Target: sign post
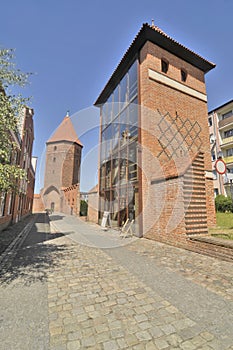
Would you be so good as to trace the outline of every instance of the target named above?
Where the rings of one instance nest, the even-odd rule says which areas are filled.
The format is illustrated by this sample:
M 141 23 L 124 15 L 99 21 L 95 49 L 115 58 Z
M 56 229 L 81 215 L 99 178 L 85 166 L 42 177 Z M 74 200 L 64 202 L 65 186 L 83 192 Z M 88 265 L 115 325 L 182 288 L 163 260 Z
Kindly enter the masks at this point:
M 111 226 L 110 212 L 104 211 L 103 218 L 102 217 L 101 227 L 106 230 L 107 228 L 106 226 L 112 227 Z

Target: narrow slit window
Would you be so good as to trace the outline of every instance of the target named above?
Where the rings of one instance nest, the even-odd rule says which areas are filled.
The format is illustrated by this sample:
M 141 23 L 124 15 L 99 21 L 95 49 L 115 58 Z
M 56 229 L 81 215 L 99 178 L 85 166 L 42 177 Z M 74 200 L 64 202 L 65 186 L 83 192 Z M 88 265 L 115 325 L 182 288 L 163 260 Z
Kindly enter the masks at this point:
M 169 66 L 169 65 L 168 61 L 162 59 L 161 62 L 161 69 L 163 73 L 167 73 Z
M 181 81 L 184 82 L 187 80 L 187 72 L 185 70 L 181 69 Z

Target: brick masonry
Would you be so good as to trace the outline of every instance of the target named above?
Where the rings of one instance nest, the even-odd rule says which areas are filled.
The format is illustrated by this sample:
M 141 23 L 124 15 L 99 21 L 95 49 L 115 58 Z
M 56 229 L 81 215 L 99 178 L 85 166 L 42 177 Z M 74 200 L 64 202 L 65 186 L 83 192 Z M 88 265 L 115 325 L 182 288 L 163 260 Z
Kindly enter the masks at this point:
M 140 87 L 141 119 L 141 137 L 142 151 L 140 168 L 142 169 L 142 194 L 143 232 L 145 237 L 175 244 L 180 242 L 184 245 L 189 233 L 208 233 L 207 227 L 215 225 L 215 217 L 213 187 L 213 180 L 207 176 L 211 171 L 211 161 L 209 147 L 208 117 L 207 104 L 203 99 L 192 96 L 173 87 L 150 78 L 148 71 L 152 70 L 202 94 L 206 94 L 204 72 L 171 53 L 148 41 L 140 51 L 139 79 Z M 161 73 L 161 59 L 170 63 L 167 73 Z M 187 78 L 186 82 L 181 82 L 181 68 L 187 72 Z M 187 189 L 187 177 L 188 171 L 191 189 Z M 190 207 L 196 205 L 195 210 Z
M 88 193 L 88 218 L 87 216 L 88 221 L 98 224 L 98 207 L 99 203 L 98 189 L 98 185 L 95 186 L 95 187 L 91 189 Z
M 51 209 L 51 205 L 54 206 L 54 210 L 70 214 L 79 215 L 80 201 L 79 187 L 80 175 L 81 153 L 82 147 L 80 144 L 73 142 L 60 140 L 62 141 L 47 142 L 46 155 L 46 162 L 44 182 L 44 187 L 42 191 L 42 197 L 45 208 Z

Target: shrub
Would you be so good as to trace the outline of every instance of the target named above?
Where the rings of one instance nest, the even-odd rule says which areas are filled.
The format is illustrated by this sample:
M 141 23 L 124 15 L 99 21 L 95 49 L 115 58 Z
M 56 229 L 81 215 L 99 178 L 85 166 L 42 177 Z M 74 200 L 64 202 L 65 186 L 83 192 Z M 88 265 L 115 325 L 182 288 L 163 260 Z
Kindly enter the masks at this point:
M 87 202 L 83 200 L 81 200 L 80 205 L 80 216 L 87 216 L 88 206 Z
M 215 207 L 217 212 L 233 212 L 233 206 L 231 197 L 226 197 L 223 195 L 217 195 L 215 199 Z

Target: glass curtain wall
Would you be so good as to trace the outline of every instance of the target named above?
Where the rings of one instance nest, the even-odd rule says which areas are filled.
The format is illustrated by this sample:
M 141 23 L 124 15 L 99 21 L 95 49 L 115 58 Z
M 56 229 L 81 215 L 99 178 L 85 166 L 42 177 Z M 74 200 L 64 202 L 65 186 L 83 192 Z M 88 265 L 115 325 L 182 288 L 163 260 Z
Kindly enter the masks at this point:
M 131 220 L 137 216 L 138 200 L 138 179 L 137 156 L 138 126 L 138 62 L 135 61 L 110 96 L 106 102 L 101 108 L 101 139 L 100 162 L 100 220 L 104 211 L 109 211 L 113 225 L 122 226 L 128 218 Z

